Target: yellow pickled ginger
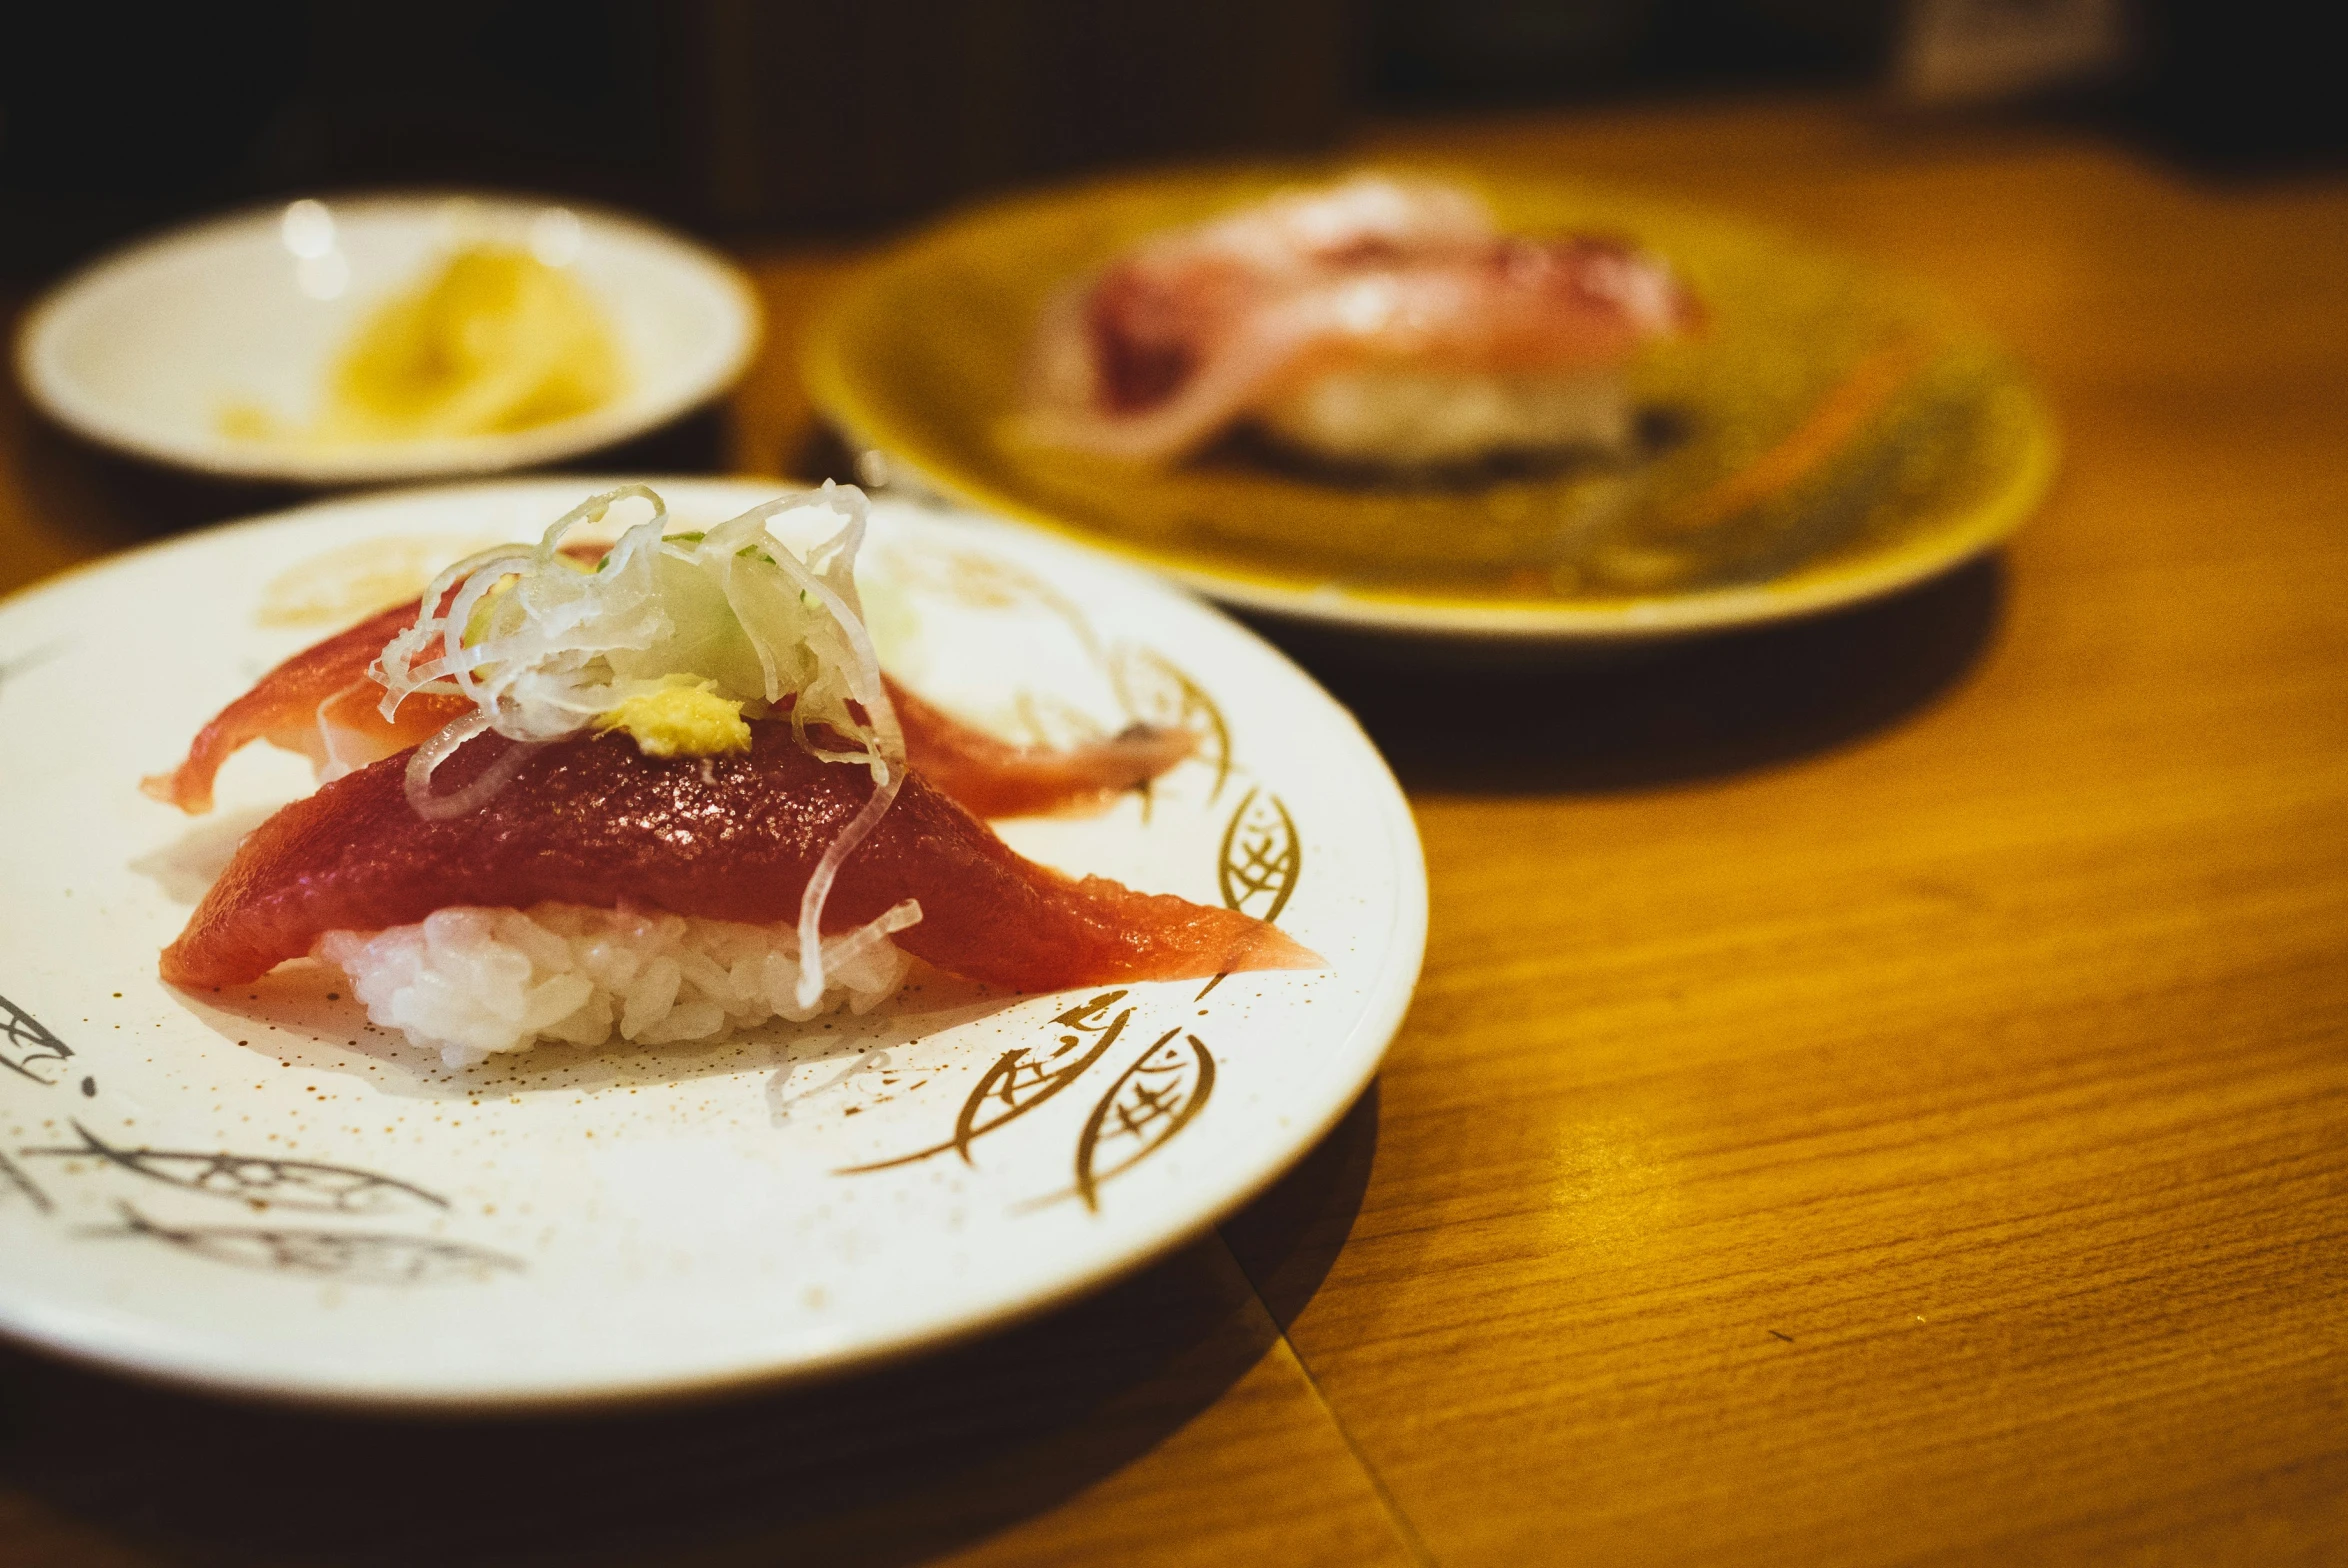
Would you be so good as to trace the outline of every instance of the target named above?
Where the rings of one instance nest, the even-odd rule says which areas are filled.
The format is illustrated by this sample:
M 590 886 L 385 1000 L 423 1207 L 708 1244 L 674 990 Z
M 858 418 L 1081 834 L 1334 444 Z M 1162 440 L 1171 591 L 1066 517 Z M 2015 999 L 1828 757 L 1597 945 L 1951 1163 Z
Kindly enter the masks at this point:
M 258 411 L 241 406 L 223 412 L 223 428 L 239 436 L 331 442 L 429 439 L 520 431 L 582 414 L 610 401 L 622 388 L 623 372 L 616 343 L 598 304 L 574 276 L 520 248 L 482 243 L 456 251 L 422 284 L 383 303 L 365 322 L 330 372 L 323 412 L 310 428 L 284 429 Z

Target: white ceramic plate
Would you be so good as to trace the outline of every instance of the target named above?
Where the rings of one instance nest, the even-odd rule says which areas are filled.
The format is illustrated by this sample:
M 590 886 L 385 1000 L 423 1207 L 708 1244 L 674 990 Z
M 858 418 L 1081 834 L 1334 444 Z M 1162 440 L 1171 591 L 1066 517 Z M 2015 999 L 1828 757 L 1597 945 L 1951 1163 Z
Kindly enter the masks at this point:
M 1366 1085 L 1402 1015 L 1422 959 L 1427 893 L 1410 811 L 1352 718 L 1271 648 L 1188 596 L 1069 546 L 969 517 L 877 503 L 867 585 L 886 660 L 910 684 L 973 717 L 1037 739 L 1183 714 L 1210 734 L 1202 755 L 1102 816 L 1006 823 L 1011 843 L 1048 863 L 1265 915 L 1331 960 L 1329 968 L 1020 998 L 934 978 L 865 1018 L 768 1028 L 719 1047 L 548 1049 L 465 1072 L 372 1029 L 332 972 L 297 964 L 227 999 L 162 986 L 154 960 L 239 832 L 309 784 L 300 760 L 256 746 L 230 762 L 215 816 L 191 820 L 136 793 L 137 778 L 173 763 L 196 726 L 267 667 L 474 542 L 529 536 L 597 484 L 572 480 L 483 485 L 329 503 L 142 550 L 0 605 L 0 813 L 0 1195 L 0 1329 L 59 1351 L 148 1375 L 277 1397 L 382 1406 L 551 1404 L 742 1384 L 855 1365 L 978 1330 L 1066 1299 L 1179 1244 L 1265 1186 L 1322 1135 Z M 682 526 L 708 525 L 774 493 L 755 482 L 661 482 Z
M 596 209 L 459 193 L 314 200 L 238 214 L 160 235 L 96 263 L 62 283 L 29 313 L 17 339 L 17 373 L 35 405 L 87 439 L 155 461 L 225 476 L 323 485 L 500 471 L 572 457 L 648 431 L 718 395 L 737 378 L 760 337 L 760 307 L 738 270 L 672 233 Z M 330 445 L 242 438 L 224 433 L 223 414 L 236 405 L 255 405 L 298 427 L 316 413 L 330 365 L 374 305 L 419 281 L 453 244 L 482 237 L 526 244 L 548 262 L 571 267 L 604 308 L 625 360 L 626 387 L 614 401 L 574 417 L 507 434 Z

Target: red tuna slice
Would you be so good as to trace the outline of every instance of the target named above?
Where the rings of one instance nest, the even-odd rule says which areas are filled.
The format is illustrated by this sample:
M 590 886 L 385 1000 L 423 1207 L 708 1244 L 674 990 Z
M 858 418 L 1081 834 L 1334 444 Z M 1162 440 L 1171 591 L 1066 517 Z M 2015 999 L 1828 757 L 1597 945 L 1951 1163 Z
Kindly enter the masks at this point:
M 1014 746 L 947 714 L 883 676 L 904 734 L 909 765 L 952 799 L 980 818 L 1003 818 L 1061 812 L 1097 804 L 1112 794 L 1147 783 L 1188 757 L 1197 748 L 1198 734 L 1186 728 L 1136 723 L 1111 738 L 1063 750 Z
M 762 924 L 793 922 L 811 870 L 874 788 L 866 768 L 814 759 L 781 721 L 755 723 L 750 752 L 717 758 L 650 759 L 623 737 L 576 738 L 544 747 L 482 808 L 447 820 L 421 820 L 404 796 L 405 755 L 381 760 L 285 807 L 250 834 L 160 963 L 163 979 L 190 987 L 243 983 L 311 950 L 324 931 L 405 925 L 452 906 L 527 907 L 542 902 L 654 908 L 688 916 Z M 1317 967 L 1321 960 L 1273 927 L 1239 912 L 1138 892 L 1099 877 L 1075 879 L 1021 858 L 967 811 L 913 773 L 869 837 L 846 859 L 824 909 L 826 931 L 871 921 L 902 899 L 918 899 L 924 918 L 894 939 L 912 954 L 957 975 L 1016 990 L 1043 991 L 1109 982 L 1197 977 L 1238 970 Z M 493 737 L 464 746 L 437 771 L 435 791 L 456 791 L 486 770 L 506 743 Z
M 389 640 L 415 623 L 413 604 L 390 609 L 283 662 L 206 725 L 177 769 L 142 781 L 146 794 L 194 814 L 211 810 L 216 772 L 239 748 L 257 739 L 306 755 L 323 770 L 346 771 L 415 746 L 473 705 L 461 697 L 419 694 L 409 696 L 388 721 L 378 712 L 383 690 L 366 672 Z M 1014 746 L 960 721 L 890 681 L 887 687 L 903 728 L 909 762 L 947 794 L 981 817 L 1007 817 L 1079 809 L 1156 777 L 1190 755 L 1198 740 L 1190 730 L 1137 724 L 1113 738 L 1064 750 Z
M 415 604 L 391 608 L 284 661 L 223 710 L 198 733 L 185 759 L 171 772 L 141 781 L 144 792 L 194 815 L 212 809 L 215 776 L 229 756 L 256 739 L 308 756 L 318 767 L 359 765 L 420 743 L 470 704 L 459 698 L 416 697 L 403 704 L 394 720 L 384 720 L 376 708 L 384 692 L 365 672 L 391 638 L 415 623 Z

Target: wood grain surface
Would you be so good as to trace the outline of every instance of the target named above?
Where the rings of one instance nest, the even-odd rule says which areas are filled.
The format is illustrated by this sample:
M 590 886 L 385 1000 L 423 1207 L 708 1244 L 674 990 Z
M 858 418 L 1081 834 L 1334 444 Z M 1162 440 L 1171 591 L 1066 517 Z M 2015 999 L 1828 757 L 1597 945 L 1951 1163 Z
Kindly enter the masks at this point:
M 2046 510 L 1999 558 L 1870 609 L 1629 662 L 1542 674 L 1430 674 L 1326 643 L 1296 648 L 1386 748 L 1420 815 L 1434 903 L 1425 981 L 1377 1088 L 1297 1173 L 1196 1247 L 1102 1296 L 1005 1336 L 844 1385 L 708 1409 L 486 1427 L 381 1424 L 230 1408 L 0 1351 L 0 1562 L 475 1560 L 896 1563 L 2348 1563 L 2348 181 L 2203 188 L 2081 130 L 1896 122 L 1844 104 L 1796 103 L 1646 111 L 1383 132 L 1370 147 L 1473 156 L 1692 197 L 1826 241 L 1937 285 L 2012 343 L 2046 388 L 2065 435 L 2066 469 Z M 122 469 L 34 426 L 11 390 L 0 407 L 0 587 L 256 502 Z M 663 437 L 641 460 L 805 476 L 830 463 L 790 367 L 794 335 L 841 256 L 752 256 L 774 318 L 763 359 L 724 418 Z

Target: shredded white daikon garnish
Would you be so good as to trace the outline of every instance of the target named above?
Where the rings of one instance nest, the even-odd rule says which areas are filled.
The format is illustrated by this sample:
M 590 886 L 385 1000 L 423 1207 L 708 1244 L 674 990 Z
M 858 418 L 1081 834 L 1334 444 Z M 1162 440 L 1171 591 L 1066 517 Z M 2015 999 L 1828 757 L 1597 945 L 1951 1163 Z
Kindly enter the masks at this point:
M 828 848 L 808 882 L 799 916 L 802 1006 L 812 1006 L 823 987 L 818 921 L 839 866 L 888 809 L 904 779 L 904 741 L 866 628 L 853 570 L 867 527 L 867 500 L 859 489 L 827 483 L 824 488 L 767 502 L 705 532 L 664 535 L 668 508 L 648 485 L 629 485 L 589 498 L 550 526 L 535 546 L 496 546 L 450 566 L 424 591 L 416 625 L 391 640 L 370 673 L 385 687 L 385 717 L 416 692 L 463 696 L 474 706 L 418 748 L 408 767 L 406 794 L 420 816 L 443 819 L 476 809 L 501 790 L 537 747 L 581 733 L 623 703 L 692 681 L 765 713 L 786 707 L 800 743 L 825 761 L 868 766 L 876 786 L 870 799 Z M 652 516 L 626 531 L 592 570 L 561 551 L 565 535 L 631 498 L 650 504 Z M 432 774 L 459 747 L 490 730 L 514 743 L 475 781 L 445 796 L 432 793 Z M 838 526 L 802 557 L 768 526 L 779 517 L 823 513 Z

